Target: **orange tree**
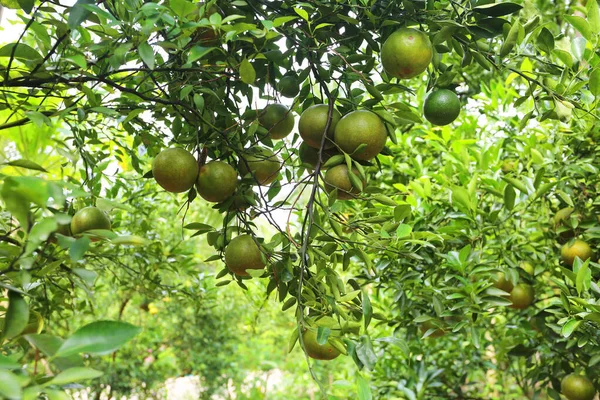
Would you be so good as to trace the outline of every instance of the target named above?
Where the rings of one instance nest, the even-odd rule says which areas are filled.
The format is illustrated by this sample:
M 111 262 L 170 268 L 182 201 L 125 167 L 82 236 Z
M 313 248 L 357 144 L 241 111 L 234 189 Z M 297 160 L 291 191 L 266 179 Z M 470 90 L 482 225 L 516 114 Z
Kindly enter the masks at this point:
M 138 331 L 124 322 L 94 322 L 51 350 L 28 327 L 32 309 L 78 300 L 72 280 L 75 274 L 103 273 L 97 252 L 114 252 L 111 261 L 127 270 L 115 248 L 121 244 L 146 246 L 153 224 L 141 228 L 105 223 L 101 211 L 121 205 L 128 180 L 149 179 L 145 184 L 187 194 L 179 199 L 184 210 L 204 200 L 197 196 L 194 176 L 210 170 L 215 174 L 197 181 L 202 198 L 212 198 L 206 182 L 217 182 L 219 222 L 185 221 L 184 228 L 204 237 L 214 251 L 208 260 L 228 264 L 216 274 L 221 287 L 232 283 L 245 290 L 250 279 L 268 280 L 266 291 L 296 313 L 297 329 L 291 333 L 289 347 L 300 346 L 306 354 L 323 360 L 347 354 L 361 370 L 371 370 L 371 383 L 359 372 L 356 377 L 358 398 L 480 398 L 543 395 L 558 399 L 561 379 L 571 373 L 595 377 L 600 358 L 595 333 L 598 323 L 595 244 L 597 234 L 596 189 L 597 97 L 600 93 L 597 46 L 600 17 L 597 2 L 489 1 L 208 1 L 200 4 L 185 0 L 154 2 L 81 0 L 71 7 L 54 2 L 18 1 L 25 26 L 17 41 L 1 48 L 3 131 L 34 125 L 38 130 L 59 129 L 48 152 L 61 154 L 67 173 L 56 177 L 31 158 L 8 152 L 2 186 L 4 244 L 0 281 L 8 296 L 3 329 L 5 368 L 3 394 L 52 393 L 66 383 L 98 376 L 97 370 L 79 369 L 66 372 L 60 363 L 45 371 L 18 368 L 24 349 L 56 361 L 76 353 L 110 353 Z M 299 161 L 300 136 L 312 138 L 312 162 Z M 85 206 L 100 208 L 88 224 L 75 224 Z M 273 232 L 267 239 L 257 236 L 258 222 L 269 223 Z M 302 112 L 317 103 L 326 105 L 305 123 Z M 207 166 L 216 161 L 228 163 L 227 176 Z M 576 238 L 585 241 L 591 249 L 575 254 Z M 162 274 L 157 270 L 138 279 L 146 283 Z

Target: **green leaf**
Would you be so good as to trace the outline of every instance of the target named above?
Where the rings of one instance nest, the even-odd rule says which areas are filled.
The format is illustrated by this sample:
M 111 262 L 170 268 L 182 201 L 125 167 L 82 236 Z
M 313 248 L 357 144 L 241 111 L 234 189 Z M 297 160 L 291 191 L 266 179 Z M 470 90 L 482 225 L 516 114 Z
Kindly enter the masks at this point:
M 592 40 L 593 34 L 590 26 L 588 22 L 585 18 L 578 16 L 574 16 L 564 15 L 564 19 L 572 25 L 576 30 L 580 32 L 583 37 L 588 40 Z
M 55 355 L 55 357 L 64 357 L 75 354 L 86 353 L 100 355 L 112 353 L 139 333 L 142 329 L 128 323 L 115 321 L 96 321 L 85 326 L 79 329 L 70 337 L 64 342 Z
M 72 261 L 76 262 L 82 259 L 85 253 L 88 249 L 91 242 L 90 238 L 87 236 L 82 236 L 82 237 L 74 241 L 71 245 L 69 249 L 69 255 Z
M 397 227 L 396 232 L 397 239 L 398 238 L 402 238 L 406 237 L 410 235 L 412 231 L 412 227 L 409 225 L 405 224 L 401 224 Z
M 499 55 L 500 57 L 504 57 L 510 53 L 517 43 L 519 32 L 521 28 L 521 24 L 516 19 L 510 29 L 505 40 L 504 41 L 501 47 Z
M 593 33 L 596 35 L 600 33 L 600 10 L 598 5 L 597 0 L 588 0 L 586 6 L 587 16 L 587 20 Z
M 472 210 L 473 206 L 471 202 L 469 192 L 464 188 L 459 186 L 455 186 L 452 190 L 452 201 L 454 204 L 458 204 L 463 206 L 469 210 Z
M 589 266 L 588 267 L 589 262 L 587 261 L 582 265 L 577 272 L 576 281 L 576 288 L 579 295 L 586 291 L 590 288 L 591 280 L 591 272 Z
M 515 203 L 516 193 L 512 185 L 508 184 L 507 184 L 504 191 L 504 203 L 506 208 L 510 211 L 514 208 Z
M 200 59 L 206 55 L 210 52 L 216 49 L 215 47 L 206 47 L 198 45 L 192 48 L 188 56 L 188 62 L 193 62 L 199 59 Z
M 198 10 L 195 4 L 188 0 L 170 0 L 169 5 L 175 14 L 180 18 L 184 18 L 188 16 Z
M 326 344 L 331 333 L 331 329 L 327 327 L 319 326 L 317 332 L 317 343 L 321 345 L 325 345 Z
M 306 21 L 309 21 L 309 17 L 307 12 L 304 10 L 300 8 L 294 8 L 294 11 L 302 18 Z
M 34 6 L 35 1 L 33 0 L 18 0 L 18 3 L 22 10 L 29 14 L 32 10 Z
M 122 235 L 124 236 L 119 236 L 115 238 L 110 239 L 111 244 L 121 245 L 144 246 L 148 245 L 153 242 L 148 239 L 135 235 Z
M 590 73 L 589 80 L 588 84 L 590 92 L 597 98 L 600 94 L 600 68 L 596 68 Z
M 10 400 L 18 400 L 22 398 L 22 391 L 21 386 L 18 379 L 16 375 L 8 371 L 0 370 L 0 397 L 6 398 Z
M 25 44 L 21 43 L 10 43 L 0 48 L 0 57 L 11 57 L 14 49 L 14 58 L 18 59 L 29 60 L 40 60 L 43 58 L 38 51 L 31 47 Z
M 256 73 L 251 63 L 245 58 L 244 59 L 240 65 L 240 77 L 242 81 L 243 82 L 247 84 L 251 84 L 255 81 L 256 77 Z
M 569 319 L 563 326 L 561 330 L 561 333 L 563 337 L 568 338 L 578 327 L 581 323 L 582 322 L 581 320 Z
M 75 4 L 70 10 L 68 20 L 68 25 L 70 29 L 74 29 L 80 26 L 86 19 L 91 12 L 81 5 L 89 4 L 93 4 L 96 2 L 93 0 L 78 0 Z
M 73 367 L 61 372 L 53 378 L 53 379 L 46 383 L 46 385 L 63 385 L 75 382 L 86 380 L 94 379 L 103 375 L 103 372 L 91 368 L 83 367 Z
M 141 58 L 146 65 L 149 69 L 154 69 L 155 63 L 155 56 L 152 47 L 147 43 L 145 42 L 140 44 L 138 48 L 138 52 Z
M 548 29 L 543 27 L 538 35 L 536 44 L 540 49 L 546 53 L 551 53 L 555 46 L 555 42 L 554 37 Z
M 44 172 L 48 172 L 45 169 L 36 163 L 28 160 L 22 159 L 18 159 L 20 160 L 15 160 L 4 163 L 6 165 L 17 167 Z
M 357 373 L 357 379 L 358 399 L 361 400 L 372 400 L 372 394 L 371 389 L 367 380 L 359 373 Z
M 363 290 L 362 295 L 363 319 L 364 317 L 364 328 L 366 332 L 372 318 L 372 314 L 373 312 L 371 303 L 368 295 L 366 291 L 367 290 Z
M 485 15 L 495 17 L 512 14 L 524 8 L 520 5 L 515 3 L 505 2 L 504 3 L 490 4 L 483 5 L 479 6 L 473 8 L 473 11 Z
M 29 307 L 22 295 L 13 291 L 9 291 L 8 295 L 9 301 L 4 323 L 3 336 L 4 339 L 11 339 L 19 335 L 24 330 L 28 323 L 29 319 Z
M 20 369 L 21 365 L 8 357 L 1 354 L 0 355 L 0 370 L 7 370 Z
M 529 194 L 527 188 L 524 183 L 514 178 L 503 176 L 502 179 L 516 188 L 520 191 L 525 194 Z
M 373 195 L 373 199 L 377 201 L 382 204 L 395 207 L 399 204 L 391 198 L 387 196 L 379 194 L 375 194 L 377 195 Z

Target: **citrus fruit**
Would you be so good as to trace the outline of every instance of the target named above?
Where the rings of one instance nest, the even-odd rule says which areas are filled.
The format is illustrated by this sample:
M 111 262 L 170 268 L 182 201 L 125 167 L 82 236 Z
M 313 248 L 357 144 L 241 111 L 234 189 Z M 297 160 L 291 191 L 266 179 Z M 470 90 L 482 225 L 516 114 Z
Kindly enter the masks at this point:
M 302 164 L 308 164 L 313 169 L 315 169 L 319 159 L 319 149 L 314 148 L 308 145 L 304 142 L 302 142 L 299 148 L 299 157 Z M 333 149 L 329 149 L 327 150 L 323 150 L 322 159 L 323 164 L 337 152 Z M 322 164 L 321 168 L 325 169 Z
M 281 160 L 270 150 L 265 148 L 261 148 L 245 156 L 239 161 L 238 168 L 241 174 L 244 175 L 248 174 L 249 170 L 253 173 L 255 180 L 261 185 L 266 185 L 272 182 L 276 178 L 281 167 Z
M 290 98 L 294 98 L 299 92 L 299 86 L 298 81 L 296 77 L 291 75 L 287 75 L 282 77 L 277 84 L 277 89 L 282 96 Z
M 270 104 L 263 110 L 259 116 L 259 121 L 260 125 L 267 129 L 272 139 L 281 139 L 290 134 L 294 126 L 294 117 L 291 111 L 285 106 L 281 104 Z
M 341 200 L 346 200 L 356 198 L 356 195 L 360 193 L 360 190 L 352 185 L 349 175 L 347 166 L 344 164 L 340 164 L 329 169 L 324 176 L 325 186 L 328 193 L 335 189 L 338 189 L 337 198 Z M 358 177 L 358 170 L 353 169 L 354 174 Z
M 532 287 L 527 284 L 521 283 L 516 285 L 510 293 L 509 299 L 513 304 L 509 307 L 519 309 L 524 309 L 528 307 L 532 303 L 534 299 L 534 292 Z
M 299 133 L 306 144 L 314 148 L 319 149 L 321 146 L 322 139 L 324 134 L 328 119 L 329 106 L 324 104 L 318 104 L 307 108 L 301 115 L 298 126 Z M 333 139 L 336 126 L 341 118 L 341 114 L 334 108 L 332 114 L 332 119 L 329 127 L 327 133 L 328 140 L 324 143 L 325 148 L 330 148 L 334 146 Z
M 428 331 L 431 329 L 436 329 L 428 336 L 426 337 L 430 338 L 437 338 L 445 335 L 446 331 L 445 330 L 440 328 L 434 324 L 430 321 L 425 321 L 419 327 L 423 335 Z
M 455 93 L 446 89 L 440 89 L 430 93 L 425 100 L 423 109 L 425 118 L 433 124 L 441 126 L 449 124 L 455 120 L 459 115 L 461 106 L 460 101 Z
M 254 269 L 259 270 L 264 268 L 265 264 L 262 260 L 261 255 L 261 251 L 251 235 L 241 235 L 234 238 L 228 245 L 225 251 L 225 262 L 228 269 L 237 275 L 244 276 L 248 276 L 247 269 Z
M 506 292 L 509 293 L 513 290 L 514 286 L 512 282 L 506 278 L 505 274 L 502 272 L 498 272 L 496 276 L 496 278 L 495 282 L 493 286 Z
M 520 267 L 526 272 L 530 275 L 534 275 L 535 270 L 532 264 L 526 261 L 520 263 Z
M 401 28 L 390 35 L 383 45 L 381 51 L 381 62 L 386 72 L 390 75 L 398 78 L 405 79 L 411 78 L 420 74 L 426 70 L 432 59 L 433 55 L 433 48 L 428 36 L 424 33 L 418 30 L 410 28 Z
M 317 342 L 317 329 L 312 328 L 304 331 L 303 336 L 303 340 L 305 349 L 308 356 L 314 359 L 319 360 L 330 360 L 334 359 L 342 353 L 340 351 L 329 343 L 329 341 L 322 345 Z
M 164 150 L 158 154 L 154 160 L 152 168 L 153 175 L 158 184 L 166 190 L 170 192 L 178 193 L 187 191 L 193 186 L 197 178 L 199 170 L 197 162 L 193 155 L 186 150 L 181 148 L 171 148 Z
M 387 139 L 387 133 L 385 125 L 379 116 L 371 111 L 363 110 L 356 110 L 342 117 L 337 124 L 334 133 L 334 141 L 344 152 L 350 154 L 354 159 L 367 161 L 372 159 L 378 155 L 384 147 Z M 356 152 L 357 148 L 363 144 L 367 145 Z
M 225 162 L 219 161 L 211 161 L 200 168 L 196 186 L 197 190 L 201 197 L 210 202 L 221 202 L 231 196 L 235 191 L 237 183 L 237 172 L 232 166 Z
M 581 261 L 585 261 L 593 256 L 592 250 L 589 245 L 585 242 L 581 240 L 577 239 L 571 243 L 567 243 L 562 246 L 561 251 L 561 257 L 564 263 L 569 266 L 573 266 L 573 264 L 575 257 L 579 257 Z
M 70 227 L 73 235 L 77 235 L 87 231 L 100 229 L 107 230 L 111 230 L 111 222 L 105 213 L 96 207 L 90 206 L 78 211 L 72 218 Z
M 506 160 L 502 163 L 501 168 L 502 172 L 507 173 L 511 172 L 516 170 L 517 164 L 518 163 L 514 160 Z
M 561 382 L 561 393 L 569 400 L 593 400 L 596 394 L 595 388 L 591 380 L 585 376 L 572 373 L 566 376 Z

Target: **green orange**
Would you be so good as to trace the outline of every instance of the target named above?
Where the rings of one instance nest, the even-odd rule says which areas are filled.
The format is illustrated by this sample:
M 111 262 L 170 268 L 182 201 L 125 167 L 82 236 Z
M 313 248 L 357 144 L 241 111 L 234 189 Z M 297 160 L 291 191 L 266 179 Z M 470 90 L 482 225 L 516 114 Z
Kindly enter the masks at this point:
M 300 161 L 304 164 L 308 164 L 312 169 L 316 168 L 319 158 L 319 149 L 316 149 L 308 145 L 304 142 L 301 142 L 299 149 L 299 155 Z M 335 149 L 329 149 L 327 150 L 323 150 L 322 159 L 322 163 L 324 163 L 336 153 Z M 325 169 L 322 164 L 322 169 Z
M 591 380 L 587 376 L 575 374 L 568 374 L 561 382 L 561 393 L 569 400 L 593 400 L 596 394 L 596 390 Z
M 238 169 L 243 177 L 251 171 L 256 181 L 261 185 L 267 185 L 273 181 L 277 176 L 282 164 L 280 159 L 269 149 L 265 148 L 259 148 L 254 150 L 250 153 L 242 156 L 238 164 Z
M 281 104 L 270 104 L 260 113 L 259 118 L 260 125 L 267 129 L 272 139 L 281 139 L 290 134 L 294 127 L 294 116 L 290 109 Z
M 495 287 L 509 293 L 513 290 L 514 286 L 512 282 L 510 280 L 506 279 L 504 272 L 498 272 L 496 276 L 496 281 L 495 279 L 494 287 Z
M 234 193 L 237 185 L 237 172 L 232 166 L 225 162 L 219 161 L 211 161 L 201 167 L 198 176 L 196 186 L 197 190 L 201 197 L 210 202 L 222 202 Z
M 96 207 L 90 206 L 78 211 L 72 218 L 70 227 L 73 235 L 77 235 L 92 230 L 97 230 L 101 229 L 106 230 L 111 230 L 111 222 L 105 213 Z
M 419 327 L 422 333 L 424 334 L 430 330 L 431 329 L 436 329 L 428 336 L 426 337 L 430 338 L 438 338 L 445 335 L 446 331 L 443 329 L 434 324 L 433 322 L 429 321 L 425 321 Z
M 430 93 L 425 100 L 423 110 L 425 118 L 433 124 L 441 126 L 450 124 L 452 122 L 457 118 L 460 113 L 461 105 L 459 98 L 454 92 L 446 89 L 440 89 Z
M 352 185 L 349 175 L 348 169 L 345 164 L 340 164 L 329 169 L 325 174 L 324 179 L 327 192 L 329 193 L 335 189 L 337 189 L 337 199 L 344 200 L 353 199 L 357 197 L 356 195 L 360 193 L 359 189 Z M 358 171 L 353 168 L 354 175 L 358 176 Z
M 187 191 L 193 186 L 196 181 L 198 175 L 199 169 L 197 162 L 193 155 L 186 150 L 181 148 L 169 148 L 158 154 L 154 160 L 152 167 L 153 176 L 159 185 L 169 192 L 179 193 Z
M 229 270 L 233 272 L 234 274 L 242 276 L 247 276 L 248 274 L 246 270 L 250 269 L 259 270 L 264 268 L 265 264 L 262 259 L 260 249 L 251 235 L 241 235 L 234 238 L 228 245 L 225 251 L 225 262 Z
M 577 239 L 572 242 L 567 243 L 562 246 L 561 251 L 561 257 L 564 263 L 569 266 L 573 266 L 574 261 L 575 257 L 579 257 L 581 261 L 585 261 L 592 257 L 593 253 L 591 248 L 585 241 Z
M 331 360 L 337 358 L 341 353 L 338 349 L 331 345 L 329 341 L 322 345 L 317 342 L 317 334 L 318 330 L 315 328 L 310 328 L 305 331 L 302 338 L 304 343 L 305 350 L 309 357 L 318 360 Z
M 509 307 L 519 309 L 525 309 L 533 303 L 534 297 L 534 290 L 530 285 L 522 283 L 518 283 L 513 289 L 510 294 L 509 299 L 513 304 Z
M 343 116 L 339 121 L 336 126 L 334 134 L 334 140 L 341 150 L 351 155 L 353 159 L 369 161 L 378 155 L 384 147 L 387 139 L 387 131 L 384 123 L 378 115 L 368 110 L 357 110 Z M 361 149 L 358 148 L 363 145 Z
M 390 35 L 383 45 L 381 51 L 381 62 L 386 72 L 391 76 L 403 79 L 408 79 L 419 75 L 426 70 L 432 59 L 433 55 L 433 47 L 427 35 L 419 30 L 408 28 L 401 28 Z
M 277 89 L 283 97 L 293 98 L 298 95 L 299 91 L 299 86 L 297 77 L 291 75 L 287 75 L 282 77 L 277 84 Z
M 326 128 L 329 115 L 329 106 L 324 104 L 318 104 L 307 108 L 301 115 L 298 126 L 299 133 L 306 144 L 314 148 L 319 149 L 321 146 L 322 139 Z M 334 146 L 333 139 L 336 126 L 342 117 L 340 113 L 333 107 L 332 114 L 332 118 L 328 129 L 327 130 L 327 139 L 324 144 L 325 148 L 330 148 Z

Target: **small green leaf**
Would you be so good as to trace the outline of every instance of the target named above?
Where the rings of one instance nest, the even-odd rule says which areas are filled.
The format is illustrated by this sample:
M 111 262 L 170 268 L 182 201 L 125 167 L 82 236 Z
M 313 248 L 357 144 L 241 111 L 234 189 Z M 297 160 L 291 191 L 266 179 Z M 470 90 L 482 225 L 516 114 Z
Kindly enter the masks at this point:
M 80 26 L 87 18 L 90 13 L 90 11 L 86 9 L 83 5 L 88 4 L 93 4 L 96 2 L 93 0 L 78 0 L 71 8 L 69 12 L 68 25 L 70 29 L 74 29 Z
M 155 63 L 155 57 L 154 52 L 152 48 L 148 43 L 145 42 L 140 44 L 138 48 L 138 52 L 141 58 L 146 65 L 149 69 L 154 69 Z
M 555 44 L 554 36 L 552 34 L 548 29 L 543 27 L 537 37 L 537 45 L 540 49 L 546 53 L 550 53 L 554 50 Z
M 510 211 L 514 208 L 515 203 L 516 193 L 512 185 L 508 184 L 507 184 L 504 191 L 504 203 L 506 208 Z
M 504 2 L 506 3 L 487 4 L 475 7 L 473 9 L 475 12 L 489 16 L 496 17 L 512 14 L 518 11 L 523 8 L 521 5 L 508 2 Z
M 372 394 L 371 389 L 367 380 L 359 373 L 357 373 L 357 379 L 358 399 L 361 400 L 372 400 Z
M 103 375 L 103 372 L 91 368 L 83 367 L 75 367 L 67 369 L 61 372 L 57 375 L 50 381 L 45 384 L 50 385 L 48 384 L 56 385 L 63 385 L 75 382 L 86 380 L 94 379 Z
M 18 3 L 22 10 L 29 14 L 32 10 L 35 2 L 34 0 L 18 0 Z
M 113 352 L 137 335 L 142 329 L 126 322 L 108 321 L 97 321 L 84 326 L 79 329 L 70 337 L 64 342 L 55 355 L 57 357 L 64 357 L 75 354 L 85 353 L 101 355 Z
M 198 45 L 192 48 L 189 53 L 188 58 L 188 62 L 193 62 L 199 59 L 200 59 L 210 52 L 216 49 L 215 47 L 206 47 Z
M 307 12 L 304 10 L 300 8 L 294 8 L 294 11 L 302 18 L 306 21 L 309 21 L 309 17 Z
M 20 369 L 21 365 L 8 357 L 1 354 L 0 355 L 0 370 L 9 370 Z
M 402 238 L 406 237 L 410 235 L 412 231 L 412 227 L 410 225 L 404 224 L 400 224 L 396 230 L 396 234 L 397 238 Z
M 16 375 L 8 371 L 0 370 L 0 397 L 6 398 L 10 400 L 20 400 L 22 397 L 22 391 L 21 386 L 18 379 Z
M 29 307 L 22 295 L 13 291 L 9 291 L 8 296 L 9 300 L 4 323 L 3 336 L 4 339 L 11 339 L 19 335 L 24 330 L 28 323 L 29 319 Z
M 561 333 L 563 337 L 568 338 L 578 327 L 581 323 L 582 322 L 581 320 L 569 319 L 562 328 Z
M 251 84 L 255 81 L 256 77 L 256 73 L 251 63 L 245 58 L 241 63 L 239 73 L 240 71 L 240 77 L 242 81 L 243 82 L 247 84 Z
M 25 44 L 21 43 L 10 43 L 0 48 L 0 57 L 11 57 L 14 50 L 14 58 L 18 59 L 29 60 L 38 60 L 43 58 L 38 51 L 31 47 Z
M 363 310 L 364 326 L 365 331 L 366 331 L 371 321 L 373 312 L 371 303 L 368 295 L 366 291 L 367 290 L 363 290 L 362 295 L 362 306 Z
M 521 24 L 516 19 L 510 29 L 505 40 L 504 41 L 501 47 L 499 55 L 500 57 L 504 57 L 510 53 L 517 43 L 519 32 L 521 28 Z
M 587 16 L 587 20 L 589 24 L 592 31 L 597 34 L 600 32 L 600 10 L 598 6 L 597 0 L 588 0 L 586 6 Z
M 317 343 L 321 345 L 325 345 L 326 344 L 331 333 L 331 329 L 327 327 L 319 326 L 317 332 Z
M 600 97 L 600 68 L 596 68 L 590 73 L 589 80 L 588 84 L 590 92 L 596 97 Z
M 576 288 L 579 295 L 581 296 L 581 294 L 589 289 L 591 284 L 591 272 L 588 264 L 590 263 L 586 261 L 579 269 L 577 272 L 576 281 Z
M 564 15 L 564 19 L 572 25 L 576 30 L 580 32 L 583 37 L 588 40 L 592 40 L 593 34 L 590 26 L 588 22 L 585 18 L 578 16 L 574 16 Z

